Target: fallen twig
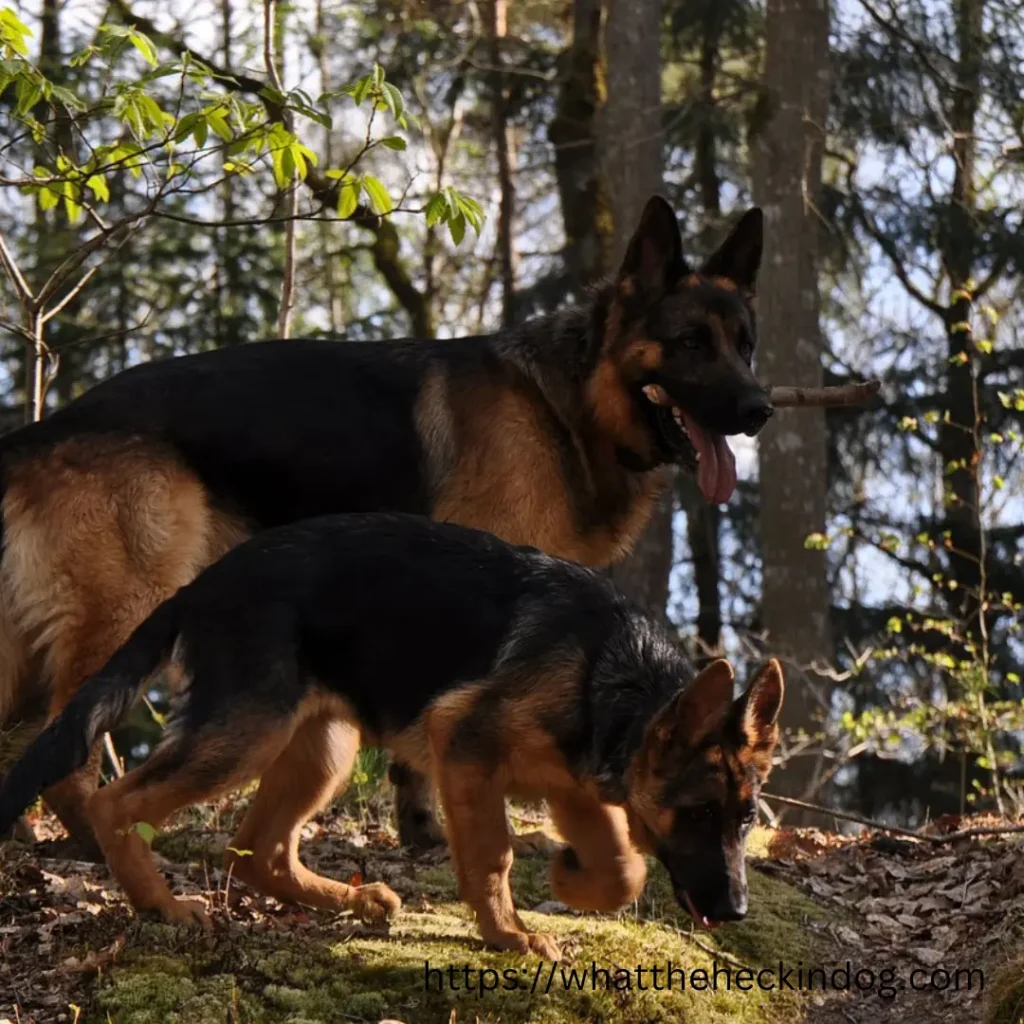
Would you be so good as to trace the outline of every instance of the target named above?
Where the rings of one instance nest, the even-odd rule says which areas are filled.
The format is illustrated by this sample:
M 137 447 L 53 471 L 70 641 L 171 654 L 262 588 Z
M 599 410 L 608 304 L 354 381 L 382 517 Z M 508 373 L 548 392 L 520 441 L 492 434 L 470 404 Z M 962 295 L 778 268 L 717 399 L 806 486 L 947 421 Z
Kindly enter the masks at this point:
M 761 793 L 762 798 L 840 819 L 854 822 L 874 830 L 899 835 L 931 844 L 943 844 L 965 838 L 996 835 L 1024 833 L 1024 825 L 992 826 L 982 826 L 965 829 L 941 835 L 935 835 L 891 825 L 887 825 L 852 813 L 837 810 L 798 799 L 767 793 Z
M 787 387 L 779 386 L 770 388 L 770 401 L 775 408 L 797 407 L 836 407 L 862 404 L 878 392 L 881 385 L 879 379 L 856 383 L 816 388 Z

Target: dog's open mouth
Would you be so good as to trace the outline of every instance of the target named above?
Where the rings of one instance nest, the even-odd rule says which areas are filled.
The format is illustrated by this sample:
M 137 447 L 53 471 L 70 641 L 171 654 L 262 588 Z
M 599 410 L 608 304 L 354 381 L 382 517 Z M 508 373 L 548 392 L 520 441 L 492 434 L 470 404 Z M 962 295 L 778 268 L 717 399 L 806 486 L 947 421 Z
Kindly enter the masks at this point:
M 684 890 L 681 894 L 683 898 L 680 902 L 685 904 L 687 910 L 695 924 L 707 930 L 712 930 L 718 927 L 721 922 L 717 922 L 698 912 L 688 892 Z M 677 892 L 677 900 L 679 895 Z
M 698 484 L 706 500 L 715 503 L 725 503 L 736 488 L 737 478 L 735 458 L 724 436 L 705 429 L 687 412 L 674 404 L 665 390 L 658 384 L 648 384 L 642 389 L 645 397 L 654 408 L 655 418 L 663 444 L 677 456 L 678 461 L 697 474 Z

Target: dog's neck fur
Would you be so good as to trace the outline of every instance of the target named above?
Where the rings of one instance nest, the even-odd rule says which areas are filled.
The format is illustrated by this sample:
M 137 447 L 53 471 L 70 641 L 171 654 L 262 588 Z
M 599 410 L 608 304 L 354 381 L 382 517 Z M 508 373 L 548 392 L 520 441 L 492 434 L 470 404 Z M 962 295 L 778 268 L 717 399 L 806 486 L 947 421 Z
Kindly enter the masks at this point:
M 632 629 L 617 631 L 605 645 L 594 664 L 589 691 L 590 702 L 602 704 L 604 711 L 590 720 L 601 724 L 594 728 L 586 771 L 597 783 L 603 798 L 614 803 L 625 803 L 628 796 L 628 770 L 641 746 L 650 723 L 695 677 L 693 667 L 665 634 L 638 611 L 623 609 L 632 619 Z
M 603 327 L 612 293 L 611 285 L 607 283 L 594 288 L 586 302 L 531 319 L 522 324 L 492 336 L 492 347 L 498 355 L 512 363 L 535 383 L 551 407 L 569 428 L 578 428 L 585 408 L 579 397 L 583 390 L 580 385 L 592 372 L 598 360 L 603 339 Z

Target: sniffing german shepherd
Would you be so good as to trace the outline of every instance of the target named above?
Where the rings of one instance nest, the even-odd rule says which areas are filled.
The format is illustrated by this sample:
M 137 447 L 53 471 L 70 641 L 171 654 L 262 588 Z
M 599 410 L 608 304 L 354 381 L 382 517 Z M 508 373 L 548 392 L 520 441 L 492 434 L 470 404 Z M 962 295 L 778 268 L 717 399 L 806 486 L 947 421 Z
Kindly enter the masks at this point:
M 696 471 L 707 500 L 725 502 L 736 484 L 735 464 L 724 435 L 758 432 L 773 411 L 767 393 L 750 370 L 756 335 L 752 299 L 762 246 L 761 211 L 752 209 L 696 274 L 685 263 L 676 219 L 668 203 L 655 196 L 648 204 L 615 280 L 595 292 L 589 302 L 493 335 L 447 341 L 360 343 L 302 340 L 246 345 L 146 364 L 118 374 L 49 417 L 0 439 L 3 551 L 0 567 L 0 721 L 51 719 L 156 606 L 235 544 L 261 530 L 318 515 L 349 512 L 409 512 L 468 525 L 584 563 L 602 566 L 627 553 L 648 519 L 671 463 Z M 43 795 L 80 843 L 91 837 L 83 809 L 98 780 L 99 746 L 83 768 Z M 438 838 L 426 786 L 413 772 L 397 772 L 400 834 L 406 844 L 429 845 Z
M 551 884 L 557 897 L 575 908 L 611 911 L 637 897 L 646 879 L 643 851 L 656 855 L 669 871 L 678 901 L 703 924 L 743 918 L 748 902 L 743 852 L 760 785 L 770 770 L 784 685 L 778 662 L 771 661 L 736 702 L 729 663 L 719 659 L 696 676 L 670 640 L 599 573 L 526 547 L 511 547 L 490 534 L 409 515 L 323 517 L 269 531 L 239 546 L 159 607 L 29 748 L 0 789 L 0 829 L 5 829 L 40 792 L 86 762 L 97 736 L 117 724 L 155 671 L 170 666 L 178 706 L 161 743 L 144 764 L 93 794 L 87 811 L 110 867 L 136 909 L 156 909 L 169 921 L 206 921 L 202 903 L 174 899 L 134 824 L 158 825 L 176 810 L 261 776 L 257 792 L 226 857 L 235 877 L 280 900 L 354 912 L 370 920 L 389 917 L 401 907 L 399 897 L 382 883 L 352 886 L 315 875 L 297 859 L 302 825 L 346 783 L 360 742 L 381 746 L 429 777 L 439 790 L 461 896 L 475 911 L 483 939 L 494 947 L 559 957 L 552 937 L 528 932 L 515 911 L 508 883 L 512 854 L 503 798 L 510 793 L 545 799 L 567 844 L 554 861 Z

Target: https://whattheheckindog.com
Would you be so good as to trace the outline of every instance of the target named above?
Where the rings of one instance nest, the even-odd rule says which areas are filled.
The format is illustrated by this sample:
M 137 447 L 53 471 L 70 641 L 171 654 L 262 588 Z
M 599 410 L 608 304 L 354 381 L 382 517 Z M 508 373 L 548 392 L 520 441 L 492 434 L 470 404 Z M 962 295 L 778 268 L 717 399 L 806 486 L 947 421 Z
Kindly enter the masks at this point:
M 465 992 L 481 997 L 490 992 L 517 991 L 546 994 L 558 991 L 586 991 L 743 992 L 836 992 L 894 1000 L 903 992 L 984 992 L 985 973 L 977 967 L 934 966 L 858 965 L 851 961 L 829 965 L 810 966 L 800 961 L 755 968 L 721 964 L 714 960 L 711 967 L 691 967 L 670 961 L 636 966 L 565 965 L 555 962 L 538 961 L 537 965 L 501 968 L 475 967 L 468 964 L 438 966 L 427 959 L 424 963 L 423 988 L 430 992 Z

